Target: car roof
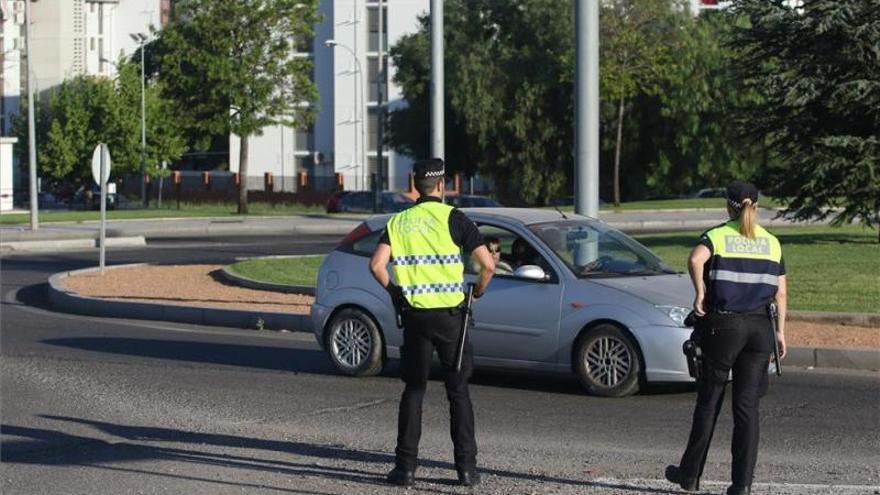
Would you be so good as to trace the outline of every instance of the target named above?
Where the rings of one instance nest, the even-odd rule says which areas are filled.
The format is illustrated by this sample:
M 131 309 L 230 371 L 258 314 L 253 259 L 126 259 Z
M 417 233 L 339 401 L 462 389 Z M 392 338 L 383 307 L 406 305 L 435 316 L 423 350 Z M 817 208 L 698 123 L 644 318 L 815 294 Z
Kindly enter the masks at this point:
M 588 220 L 593 218 L 572 213 L 565 213 L 564 219 L 557 210 L 550 209 L 498 207 L 498 208 L 487 207 L 489 208 L 460 208 L 469 218 L 476 221 L 489 220 L 504 220 L 508 221 L 513 220 L 525 225 L 529 225 L 562 220 Z M 381 228 L 388 220 L 392 216 L 391 214 L 375 215 L 368 220 L 368 224 L 373 228 Z

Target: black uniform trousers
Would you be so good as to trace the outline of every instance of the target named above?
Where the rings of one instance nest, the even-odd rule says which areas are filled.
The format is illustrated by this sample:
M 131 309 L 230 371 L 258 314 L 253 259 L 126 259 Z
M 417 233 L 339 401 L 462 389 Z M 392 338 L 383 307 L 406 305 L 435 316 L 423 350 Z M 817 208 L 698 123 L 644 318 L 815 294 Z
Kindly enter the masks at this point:
M 732 387 L 733 391 L 732 406 L 734 422 L 732 445 L 732 483 L 739 486 L 750 485 L 753 477 L 759 440 L 759 400 L 766 393 L 768 384 L 768 362 L 772 349 L 774 337 L 768 316 L 761 314 L 742 315 L 713 315 L 698 324 L 697 335 L 700 340 L 703 353 L 703 380 L 698 386 L 698 392 L 688 444 L 679 466 L 684 476 L 699 478 L 702 474 L 717 419 L 722 406 L 728 376 L 731 368 L 733 372 Z
M 416 468 L 422 420 L 422 406 L 433 355 L 435 348 L 441 362 L 447 397 L 449 402 L 451 435 L 454 447 L 454 459 L 456 468 L 470 470 L 476 467 L 476 446 L 473 410 L 467 382 L 472 373 L 473 365 L 470 343 L 466 344 L 461 371 L 455 372 L 455 355 L 463 321 L 462 309 L 457 308 L 450 309 L 408 310 L 403 312 L 404 333 L 401 354 L 401 376 L 406 385 L 400 401 L 396 458 L 396 466 L 410 471 Z

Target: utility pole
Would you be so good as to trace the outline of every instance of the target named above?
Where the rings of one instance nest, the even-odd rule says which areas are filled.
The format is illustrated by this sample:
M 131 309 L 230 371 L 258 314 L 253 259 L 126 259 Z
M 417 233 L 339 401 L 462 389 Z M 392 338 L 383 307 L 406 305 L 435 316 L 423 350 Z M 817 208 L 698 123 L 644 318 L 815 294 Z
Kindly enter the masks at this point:
M 443 33 L 444 29 L 443 10 L 443 0 L 431 0 L 430 6 L 431 34 L 431 71 L 430 94 L 431 105 L 430 109 L 431 115 L 431 143 L 430 148 L 431 158 L 445 159 L 445 138 L 444 133 L 445 129 L 444 106 L 444 46 Z
M 144 51 L 144 44 L 147 38 L 146 34 L 140 33 L 134 33 L 129 36 L 140 45 L 141 65 L 141 157 L 140 169 L 141 177 L 141 188 L 142 208 L 146 209 L 148 206 L 148 200 L 146 192 L 146 163 L 145 118 L 145 74 Z
M 35 135 L 35 124 L 34 101 L 33 95 L 34 91 L 33 77 L 34 77 L 32 60 L 31 39 L 32 41 L 31 28 L 31 0 L 25 0 L 25 20 L 26 28 L 25 32 L 27 82 L 28 127 L 29 171 L 30 213 L 30 224 L 31 230 L 39 230 L 37 183 L 36 142 Z
M 596 218 L 598 214 L 599 194 L 599 0 L 574 0 L 575 6 L 576 82 L 575 135 L 576 142 L 575 171 L 575 213 Z
M 381 213 L 382 209 L 383 177 L 384 177 L 383 162 L 383 138 L 384 110 L 383 103 L 384 99 L 385 65 L 383 61 L 384 53 L 384 24 L 383 26 L 384 9 L 383 0 L 378 0 L 378 26 L 377 69 L 377 128 L 376 133 L 377 141 L 376 176 L 374 191 L 374 212 Z

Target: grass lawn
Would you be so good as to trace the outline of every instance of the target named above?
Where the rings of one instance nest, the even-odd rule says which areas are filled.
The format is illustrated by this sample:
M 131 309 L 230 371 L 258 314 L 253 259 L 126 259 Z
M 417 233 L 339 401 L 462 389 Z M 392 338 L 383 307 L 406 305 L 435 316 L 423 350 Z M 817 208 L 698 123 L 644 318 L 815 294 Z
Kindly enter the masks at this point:
M 773 233 L 778 236 L 782 244 L 787 274 L 789 298 L 789 308 L 797 310 L 858 312 L 880 312 L 880 246 L 877 242 L 877 231 L 854 226 L 837 228 L 825 227 L 798 227 L 773 229 Z M 661 257 L 674 268 L 686 271 L 686 262 L 691 249 L 700 233 L 695 231 L 683 233 L 639 235 L 634 237 Z
M 236 215 L 237 205 L 233 203 L 182 203 L 180 211 L 176 207 L 176 203 L 168 201 L 163 204 L 163 208 L 108 210 L 107 215 L 108 220 L 192 217 L 219 217 Z M 324 206 L 307 206 L 299 204 L 282 204 L 274 205 L 266 203 L 251 202 L 249 215 L 256 216 L 262 216 L 324 213 Z M 96 221 L 100 220 L 100 211 L 63 210 L 41 210 L 39 214 L 40 223 Z M 0 217 L 0 224 L 22 224 L 29 223 L 30 219 L 29 213 L 21 214 L 5 214 Z
M 312 286 L 316 284 L 318 270 L 324 258 L 322 255 L 291 258 L 279 258 L 250 260 L 233 264 L 230 268 L 236 273 L 249 278 L 262 281 L 280 284 Z

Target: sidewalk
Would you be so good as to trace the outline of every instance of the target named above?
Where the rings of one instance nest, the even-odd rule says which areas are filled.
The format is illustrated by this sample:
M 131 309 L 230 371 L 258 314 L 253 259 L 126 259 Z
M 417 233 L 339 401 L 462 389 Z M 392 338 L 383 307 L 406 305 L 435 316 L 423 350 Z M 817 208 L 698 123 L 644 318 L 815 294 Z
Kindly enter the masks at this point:
M 370 215 L 338 215 L 313 214 L 270 217 L 243 217 L 171 218 L 135 220 L 111 220 L 107 222 L 107 237 L 127 237 L 164 238 L 227 235 L 293 235 L 300 234 L 323 235 L 345 235 Z M 705 210 L 687 212 L 680 210 L 658 210 L 631 212 L 600 212 L 599 218 L 614 227 L 629 233 L 637 233 L 692 230 L 702 230 L 718 224 L 725 220 L 723 211 Z M 0 249 L 12 250 L 11 242 L 51 241 L 70 239 L 96 239 L 99 235 L 100 221 L 64 222 L 43 224 L 38 231 L 31 231 L 27 225 L 0 225 Z M 796 225 L 785 219 L 774 219 L 775 211 L 761 210 L 761 225 L 774 227 Z

